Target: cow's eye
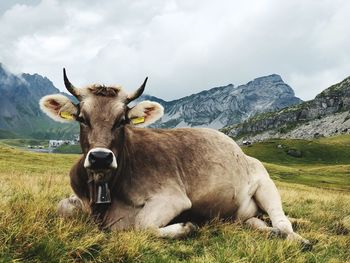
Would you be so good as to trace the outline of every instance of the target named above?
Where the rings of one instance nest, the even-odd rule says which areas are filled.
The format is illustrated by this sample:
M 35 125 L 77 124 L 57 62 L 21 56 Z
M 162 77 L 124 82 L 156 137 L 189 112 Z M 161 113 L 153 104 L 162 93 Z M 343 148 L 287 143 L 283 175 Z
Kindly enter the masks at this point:
M 77 118 L 77 122 L 78 121 L 82 124 L 87 125 L 85 126 L 89 126 L 89 124 L 87 120 L 83 117 L 82 116 L 78 116 Z
M 115 122 L 112 128 L 112 130 L 114 130 L 121 126 L 124 122 L 125 120 L 125 118 L 118 118 Z

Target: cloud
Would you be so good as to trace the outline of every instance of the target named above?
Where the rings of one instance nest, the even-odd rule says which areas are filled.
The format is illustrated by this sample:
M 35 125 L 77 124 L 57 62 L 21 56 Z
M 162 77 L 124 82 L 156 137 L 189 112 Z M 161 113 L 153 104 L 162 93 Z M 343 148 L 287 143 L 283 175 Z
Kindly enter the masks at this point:
M 232 83 L 243 84 L 259 76 L 276 73 L 295 89 L 297 95 L 304 99 L 310 99 L 326 87 L 350 75 L 350 54 L 346 51 L 350 44 L 350 25 L 347 21 L 350 10 L 350 2 L 338 0 L 306 1 L 302 0 L 290 1 L 267 0 L 261 1 L 232 1 L 228 0 L 216 1 L 204 0 L 200 2 L 191 0 L 175 1 L 152 0 L 148 1 L 73 1 L 43 0 L 30 5 L 19 2 L 3 11 L 0 20 L 0 60 L 12 70 L 43 74 L 52 80 L 58 88 L 63 89 L 62 80 L 62 67 L 66 66 L 71 81 L 77 86 L 101 81 L 107 84 L 121 84 L 130 90 L 138 87 L 146 76 L 150 77 L 147 92 L 166 99 L 173 99 L 216 86 Z

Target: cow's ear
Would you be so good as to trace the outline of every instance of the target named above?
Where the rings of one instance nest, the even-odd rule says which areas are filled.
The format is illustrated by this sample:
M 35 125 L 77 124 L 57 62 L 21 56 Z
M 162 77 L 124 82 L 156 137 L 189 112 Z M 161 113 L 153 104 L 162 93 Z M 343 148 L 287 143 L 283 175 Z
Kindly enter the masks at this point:
M 149 125 L 153 123 L 162 117 L 164 113 L 164 109 L 163 106 L 158 103 L 149 101 L 142 101 L 128 111 L 128 117 L 135 126 L 144 127 Z
M 70 122 L 75 120 L 78 112 L 78 110 L 77 106 L 72 103 L 67 97 L 60 94 L 56 94 L 54 95 L 49 95 L 42 97 L 39 103 L 40 105 L 41 110 L 54 120 L 56 121 L 63 122 Z

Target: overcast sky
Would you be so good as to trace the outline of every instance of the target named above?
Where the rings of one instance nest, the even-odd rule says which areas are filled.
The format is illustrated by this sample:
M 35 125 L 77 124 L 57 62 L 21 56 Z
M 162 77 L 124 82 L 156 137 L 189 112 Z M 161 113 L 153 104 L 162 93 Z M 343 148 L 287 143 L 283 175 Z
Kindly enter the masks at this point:
M 350 75 L 350 0 L 296 0 L 288 1 L 272 0 L 238 1 L 228 0 L 222 1 L 200 0 L 167 1 L 163 0 L 137 1 L 119 0 L 114 1 L 58 0 L 0 1 L 0 61 L 10 70 L 16 72 L 38 73 L 51 79 L 57 87 L 63 90 L 62 67 L 66 67 L 70 79 L 77 87 L 91 83 L 121 84 L 128 90 L 132 90 L 140 85 L 146 76 L 150 76 L 146 93 L 166 99 L 174 99 L 206 89 L 231 83 L 235 85 L 243 84 L 257 77 L 277 73 L 295 90 L 297 96 L 305 100 L 313 98 L 318 92 Z

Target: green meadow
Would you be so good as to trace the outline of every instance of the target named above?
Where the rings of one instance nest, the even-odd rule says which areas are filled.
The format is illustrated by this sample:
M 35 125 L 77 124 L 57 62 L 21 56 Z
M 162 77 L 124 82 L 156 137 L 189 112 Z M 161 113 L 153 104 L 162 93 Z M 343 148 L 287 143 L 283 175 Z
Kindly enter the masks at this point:
M 302 184 L 317 187 L 350 191 L 350 135 L 343 135 L 337 137 L 316 139 L 311 141 L 303 140 L 281 140 L 277 139 L 255 144 L 248 147 L 243 147 L 245 153 L 262 161 L 265 165 L 273 179 L 280 181 Z M 301 157 L 293 157 L 287 153 L 291 150 L 298 151 L 301 153 Z
M 200 228 L 198 232 L 192 236 L 181 240 L 169 240 L 156 238 L 147 232 L 101 232 L 86 215 L 80 214 L 68 220 L 61 219 L 56 214 L 56 204 L 62 199 L 72 194 L 69 184 L 68 172 L 73 163 L 78 159 L 80 155 L 66 154 L 49 154 L 28 152 L 19 148 L 20 143 L 16 144 L 4 140 L 0 145 L 0 262 L 294 262 L 350 262 L 350 135 L 331 138 L 323 138 L 311 141 L 295 140 L 272 140 L 242 148 L 246 153 L 263 161 L 277 185 L 282 197 L 285 211 L 290 217 L 300 219 L 295 225 L 297 232 L 313 242 L 314 246 L 311 251 L 302 251 L 299 244 L 273 237 L 250 229 L 239 223 L 224 222 L 215 220 Z M 302 156 L 294 157 L 287 154 L 290 149 L 299 151 Z

